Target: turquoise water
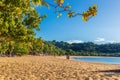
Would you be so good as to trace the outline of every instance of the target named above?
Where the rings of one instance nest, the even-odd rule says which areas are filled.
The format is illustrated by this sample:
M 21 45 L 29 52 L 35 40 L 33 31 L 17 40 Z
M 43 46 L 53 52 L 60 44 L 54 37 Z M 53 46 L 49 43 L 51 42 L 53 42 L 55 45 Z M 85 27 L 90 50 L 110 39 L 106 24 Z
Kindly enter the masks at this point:
M 74 58 L 74 60 L 79 60 L 91 62 L 98 62 L 112 64 L 120 64 L 120 57 L 76 57 L 78 58 Z

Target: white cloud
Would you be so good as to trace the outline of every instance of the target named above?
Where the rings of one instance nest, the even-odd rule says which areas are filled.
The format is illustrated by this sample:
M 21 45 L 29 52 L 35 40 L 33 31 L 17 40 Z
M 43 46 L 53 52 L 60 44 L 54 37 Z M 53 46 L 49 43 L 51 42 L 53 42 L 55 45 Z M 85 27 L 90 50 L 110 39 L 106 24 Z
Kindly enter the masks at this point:
M 100 43 L 120 43 L 118 41 L 112 40 L 107 40 L 104 38 L 96 38 L 98 39 L 94 40 L 95 42 Z
M 70 41 L 65 41 L 70 44 L 75 43 L 83 43 L 85 41 L 79 40 L 68 40 Z
M 109 40 L 106 42 L 111 43 L 118 43 L 118 41 L 113 40 Z
M 97 42 L 104 42 L 107 41 L 103 38 L 98 38 L 94 41 Z

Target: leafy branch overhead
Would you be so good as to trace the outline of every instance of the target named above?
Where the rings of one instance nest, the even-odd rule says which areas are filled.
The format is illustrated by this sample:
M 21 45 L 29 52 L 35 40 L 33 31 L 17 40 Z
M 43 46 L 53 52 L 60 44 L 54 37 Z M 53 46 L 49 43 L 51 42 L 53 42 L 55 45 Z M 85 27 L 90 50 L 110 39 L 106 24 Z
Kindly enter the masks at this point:
M 64 4 L 64 0 L 54 0 L 54 1 L 56 5 L 54 5 L 50 3 L 45 1 L 47 3 L 49 3 L 47 4 L 55 8 L 55 13 L 58 14 L 57 17 L 58 18 L 62 16 L 62 12 L 67 12 L 67 16 L 70 18 L 77 16 L 82 16 L 82 20 L 86 22 L 86 20 L 87 22 L 90 17 L 93 17 L 97 15 L 97 10 L 98 6 L 96 4 L 92 6 L 90 6 L 88 10 L 83 12 L 84 13 L 79 13 L 71 10 L 71 7 L 73 6 L 67 5 L 68 6 L 64 5 L 66 6 L 62 5 Z
M 97 15 L 97 10 L 98 6 L 96 4 L 92 6 L 90 6 L 88 10 L 81 13 L 76 12 L 70 9 L 73 7 L 69 5 L 64 5 L 66 6 L 63 5 L 65 1 L 66 0 L 54 0 L 54 3 L 56 4 L 53 4 L 45 0 L 38 0 L 38 2 L 37 4 L 37 0 L 32 0 L 34 1 L 33 4 L 36 4 L 41 6 L 44 5 L 48 7 L 50 7 L 50 6 L 54 8 L 55 10 L 56 15 L 57 13 L 57 18 L 60 18 L 61 17 L 63 12 L 67 12 L 67 16 L 70 18 L 77 16 L 82 16 L 82 20 L 86 22 L 87 20 L 88 22 L 88 19 Z

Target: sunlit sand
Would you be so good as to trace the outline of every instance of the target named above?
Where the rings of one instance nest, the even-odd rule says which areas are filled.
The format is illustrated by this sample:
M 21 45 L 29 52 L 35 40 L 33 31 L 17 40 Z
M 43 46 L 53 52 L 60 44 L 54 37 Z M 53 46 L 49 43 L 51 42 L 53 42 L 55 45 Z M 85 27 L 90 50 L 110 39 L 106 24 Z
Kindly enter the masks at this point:
M 25 56 L 21 57 L 14 57 L 6 58 L 8 57 L 0 58 L 0 80 L 120 80 L 120 65 L 115 65 L 99 63 L 92 63 L 81 61 L 68 60 L 66 59 L 56 57 L 48 56 Z

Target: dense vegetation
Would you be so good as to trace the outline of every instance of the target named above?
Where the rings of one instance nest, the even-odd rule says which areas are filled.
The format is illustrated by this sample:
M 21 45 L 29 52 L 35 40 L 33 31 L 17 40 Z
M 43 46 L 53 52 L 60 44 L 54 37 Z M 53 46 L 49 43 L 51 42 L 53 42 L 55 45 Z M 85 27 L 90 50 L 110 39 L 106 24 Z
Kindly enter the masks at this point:
M 19 55 L 17 56 L 26 55 L 55 55 L 53 56 L 58 55 L 67 55 L 84 56 L 120 56 L 120 43 L 116 43 L 100 44 L 95 44 L 91 42 L 79 43 L 74 43 L 70 44 L 66 42 L 61 41 L 59 42 L 54 40 L 52 41 L 43 41 L 41 37 L 39 38 L 33 38 L 35 39 L 31 42 L 26 42 L 28 43 L 22 42 L 13 42 L 11 47 L 8 42 L 4 42 L 6 41 L 0 43 L 0 55 L 3 56 L 10 56 Z M 9 51 L 11 50 L 12 51 L 11 55 L 10 55 Z
M 60 48 L 57 47 L 51 43 L 47 42 L 48 41 L 43 41 L 42 38 L 33 38 L 35 39 L 31 42 L 26 42 L 28 43 L 24 42 L 13 42 L 11 46 L 10 46 L 8 42 L 1 42 L 0 45 L 0 55 L 3 56 L 14 56 L 29 55 L 55 55 L 53 56 L 58 55 L 64 55 L 65 53 L 65 51 Z M 11 52 L 11 53 L 8 52 L 12 51 Z
M 47 41 L 50 43 L 51 43 L 57 47 L 62 49 L 66 51 L 66 53 L 68 53 L 70 55 L 75 55 L 90 56 L 120 56 L 120 43 L 114 43 L 100 44 L 99 45 L 97 44 L 91 43 L 93 42 L 78 43 L 69 44 L 69 43 L 61 41 L 62 42 L 54 41 L 56 40 L 52 41 Z

